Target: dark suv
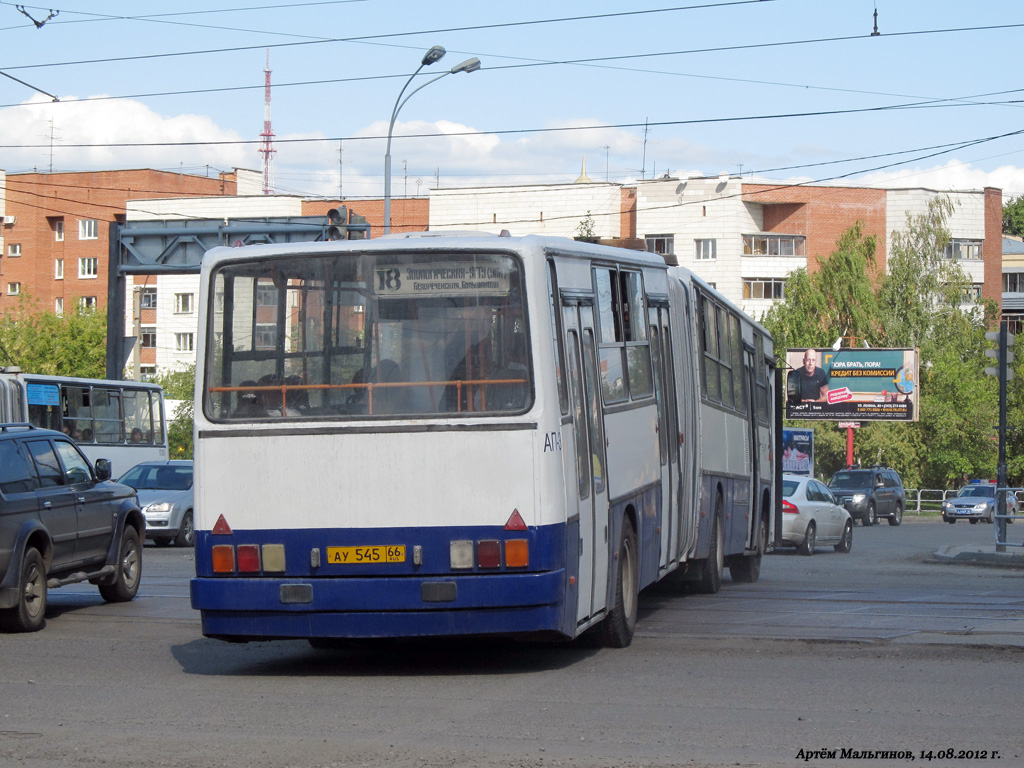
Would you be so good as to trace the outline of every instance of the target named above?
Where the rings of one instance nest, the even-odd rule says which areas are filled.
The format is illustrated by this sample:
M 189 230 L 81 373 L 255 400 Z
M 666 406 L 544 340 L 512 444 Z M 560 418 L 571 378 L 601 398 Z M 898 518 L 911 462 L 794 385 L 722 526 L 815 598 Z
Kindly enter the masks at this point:
M 87 580 L 97 586 L 103 598 L 109 602 L 131 601 L 137 592 L 141 575 L 142 546 L 145 524 L 134 489 L 109 481 L 111 473 L 110 461 L 98 459 L 93 468 L 72 440 L 61 433 L 37 428 L 28 424 L 0 424 L 0 629 L 7 631 L 34 631 L 43 627 L 48 589 Z
M 862 521 L 863 526 L 875 525 L 881 517 L 887 518 L 890 525 L 897 526 L 901 524 L 906 504 L 906 493 L 897 471 L 887 467 L 876 466 L 871 468 L 851 467 L 836 472 L 829 481 L 828 486 L 839 502 L 850 512 L 851 516 Z

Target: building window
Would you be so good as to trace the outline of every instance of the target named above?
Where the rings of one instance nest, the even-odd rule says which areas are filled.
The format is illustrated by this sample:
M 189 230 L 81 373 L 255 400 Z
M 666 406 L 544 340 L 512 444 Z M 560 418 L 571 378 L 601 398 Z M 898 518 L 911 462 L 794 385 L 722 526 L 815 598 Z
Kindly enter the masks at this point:
M 20 282 L 9 282 L 7 288 L 7 294 L 13 296 L 19 295 L 21 286 Z
M 1024 293 L 1024 273 L 1014 272 L 1003 272 L 1003 292 L 1008 293 Z
M 662 255 L 670 254 L 674 254 L 674 235 L 649 235 L 645 237 L 646 243 L 646 251 Z
M 79 221 L 79 240 L 87 240 L 98 239 L 98 220 L 94 219 L 83 219 Z
M 717 260 L 717 243 L 716 239 L 695 239 L 695 259 L 699 261 L 710 260 Z
M 190 352 L 194 351 L 194 333 L 176 333 L 176 351 L 183 352 Z
M 148 287 L 141 290 L 140 305 L 142 309 L 157 309 L 157 289 Z
M 84 257 L 79 259 L 79 278 L 89 279 L 90 278 L 96 278 L 98 275 L 98 257 Z
M 749 278 L 743 280 L 743 299 L 766 299 L 777 300 L 785 298 L 784 294 L 785 278 Z
M 193 293 L 179 293 L 175 295 L 175 313 L 180 314 L 191 314 L 193 311 Z
M 97 300 L 95 296 L 85 296 L 79 298 L 79 308 L 84 311 L 87 310 L 93 310 L 97 308 Z
M 804 236 L 756 234 L 758 235 L 743 235 L 743 256 L 766 256 L 799 257 L 805 256 L 805 240 Z
M 62 280 L 64 277 L 64 259 L 55 259 L 55 267 L 54 276 L 56 280 Z
M 278 303 L 278 292 L 276 286 L 271 283 L 261 283 L 257 284 L 257 306 L 276 307 Z
M 140 331 L 140 348 L 155 348 L 157 335 L 155 327 L 142 327 Z
M 156 376 L 156 365 L 140 365 L 140 377 L 142 381 L 153 381 Z
M 12 243 L 8 244 L 7 253 L 8 257 L 20 257 L 22 254 L 22 245 L 19 243 Z
M 64 221 L 62 218 L 53 220 L 53 229 L 56 242 L 64 242 Z
M 1008 325 L 1008 332 L 1014 335 L 1024 333 L 1024 314 L 1015 314 L 1003 313 L 1002 319 L 1006 321 Z
M 276 324 L 257 324 L 256 329 L 256 338 L 255 343 L 257 348 L 261 348 L 266 349 L 271 348 L 276 348 L 277 340 L 277 328 Z
M 982 246 L 983 242 L 980 240 L 958 239 L 952 239 L 946 246 L 944 255 L 947 259 L 956 260 L 982 260 Z
M 982 284 L 978 283 L 974 283 L 965 288 L 963 300 L 966 303 L 977 303 L 981 300 L 982 292 Z
M 56 297 L 55 302 L 54 311 L 57 316 L 63 316 L 64 306 L 64 302 L 63 297 Z

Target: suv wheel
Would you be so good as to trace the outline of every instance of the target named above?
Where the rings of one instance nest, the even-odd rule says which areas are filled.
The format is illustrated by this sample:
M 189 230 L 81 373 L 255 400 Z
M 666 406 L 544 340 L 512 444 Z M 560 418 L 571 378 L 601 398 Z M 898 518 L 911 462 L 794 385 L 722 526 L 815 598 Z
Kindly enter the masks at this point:
M 903 509 L 901 504 L 897 503 L 894 514 L 888 518 L 888 522 L 890 526 L 898 526 L 902 523 Z
M 867 511 L 863 519 L 863 526 L 868 527 L 875 525 L 878 519 L 875 504 L 873 501 L 869 503 Z
M 125 602 L 130 601 L 136 596 L 141 578 L 142 556 L 142 548 L 137 530 L 126 522 L 120 546 L 115 583 L 99 585 L 99 591 L 104 600 L 108 602 Z
M 47 580 L 44 561 L 39 551 L 31 547 L 26 550 L 21 566 L 21 570 L 17 587 L 18 592 L 16 605 L 12 608 L 0 611 L 0 630 L 16 632 L 32 632 L 41 629 L 44 621 L 47 599 Z

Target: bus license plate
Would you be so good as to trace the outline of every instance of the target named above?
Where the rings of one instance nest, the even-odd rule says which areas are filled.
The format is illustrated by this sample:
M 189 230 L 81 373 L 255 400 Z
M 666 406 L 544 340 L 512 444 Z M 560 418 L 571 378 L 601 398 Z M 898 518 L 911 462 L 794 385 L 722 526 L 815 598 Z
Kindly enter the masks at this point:
M 327 563 L 343 565 L 352 564 L 401 563 L 406 560 L 406 549 L 404 545 L 388 545 L 384 546 L 327 547 Z

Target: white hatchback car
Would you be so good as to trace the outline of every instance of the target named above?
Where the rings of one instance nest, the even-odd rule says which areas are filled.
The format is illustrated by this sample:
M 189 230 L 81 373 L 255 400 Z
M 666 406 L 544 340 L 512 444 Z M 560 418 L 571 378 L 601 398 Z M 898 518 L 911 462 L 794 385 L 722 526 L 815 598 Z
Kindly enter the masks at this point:
M 783 474 L 782 545 L 796 547 L 801 554 L 812 555 L 819 544 L 833 544 L 836 552 L 849 553 L 852 547 L 853 521 L 849 512 L 839 504 L 828 487 L 813 478 L 791 474 Z

